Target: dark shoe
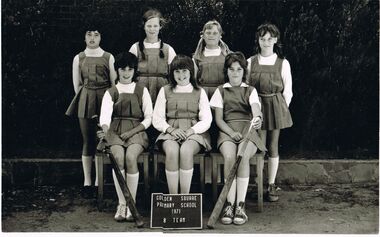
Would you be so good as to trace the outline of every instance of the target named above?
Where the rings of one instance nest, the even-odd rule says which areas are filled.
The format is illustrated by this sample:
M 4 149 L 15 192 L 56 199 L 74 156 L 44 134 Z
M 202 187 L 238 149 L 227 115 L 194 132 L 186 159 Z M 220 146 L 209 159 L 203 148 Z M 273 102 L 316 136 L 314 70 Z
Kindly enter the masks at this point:
M 236 208 L 235 211 L 235 215 L 233 221 L 234 224 L 239 225 L 245 224 L 248 220 L 248 216 L 246 215 L 245 208 L 245 203 L 243 202 L 239 202 L 239 204 Z
M 81 193 L 82 198 L 87 199 L 92 199 L 93 197 L 93 188 L 90 186 L 83 186 Z
M 277 187 L 273 184 L 269 184 L 268 190 L 266 196 L 268 201 L 271 202 L 277 202 L 279 200 L 279 196 L 277 192 Z
M 234 209 L 233 205 L 229 202 L 228 203 L 227 201 L 226 206 L 223 211 L 223 215 L 221 219 L 222 224 L 223 224 L 227 225 L 232 223 L 234 215 Z

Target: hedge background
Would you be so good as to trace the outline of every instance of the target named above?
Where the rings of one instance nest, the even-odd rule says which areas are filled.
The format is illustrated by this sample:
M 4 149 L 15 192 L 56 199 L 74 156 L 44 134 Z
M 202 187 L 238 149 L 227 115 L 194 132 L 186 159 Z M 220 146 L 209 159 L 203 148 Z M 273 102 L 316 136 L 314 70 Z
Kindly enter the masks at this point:
M 207 1 L 191 0 L 174 1 L 78 0 L 2 0 L 2 151 L 4 157 L 80 157 L 81 137 L 77 120 L 65 116 L 64 113 L 74 95 L 71 76 L 72 58 L 85 48 L 83 25 L 93 18 L 101 19 L 103 27 L 101 47 L 115 55 L 129 48 L 142 34 L 141 15 L 149 7 L 158 8 L 169 22 L 163 30 L 163 39 L 178 52 L 191 56 L 196 46 L 203 24 L 210 19 L 216 19 L 221 22 L 224 32 L 223 38 L 234 51 L 240 50 L 248 57 L 253 54 L 255 29 L 263 22 L 269 21 L 279 25 L 286 56 L 292 67 L 294 96 L 290 108 L 294 123 L 293 127 L 282 132 L 280 139 L 280 153 L 291 156 L 302 154 L 312 158 L 321 154 L 325 158 L 335 157 L 378 158 L 379 129 L 379 4 L 377 0 L 317 1 L 273 1 L 211 0 Z

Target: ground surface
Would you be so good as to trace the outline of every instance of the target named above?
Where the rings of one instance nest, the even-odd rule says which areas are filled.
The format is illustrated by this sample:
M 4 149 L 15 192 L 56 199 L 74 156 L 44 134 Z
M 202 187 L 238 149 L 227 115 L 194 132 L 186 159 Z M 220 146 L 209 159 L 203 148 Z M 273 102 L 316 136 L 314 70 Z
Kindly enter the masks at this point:
M 247 197 L 246 207 L 250 221 L 241 227 L 232 225 L 226 226 L 219 223 L 214 230 L 207 229 L 206 224 L 213 206 L 207 195 L 204 202 L 203 221 L 205 228 L 201 230 L 184 230 L 168 231 L 168 233 L 228 233 L 232 234 L 241 233 L 284 233 L 335 234 L 377 234 L 379 230 L 379 195 L 378 184 L 352 185 L 281 186 L 279 202 L 275 203 L 264 202 L 264 210 L 261 214 L 256 211 L 256 201 L 254 192 L 250 191 Z M 105 208 L 102 212 L 98 211 L 95 200 L 87 200 L 80 198 L 79 187 L 51 187 L 44 186 L 32 189 L 18 188 L 2 191 L 2 232 L 9 232 L 140 232 L 159 231 L 156 229 L 152 230 L 147 227 L 140 229 L 135 228 L 133 223 L 118 223 L 113 220 L 114 211 L 116 205 L 112 187 L 107 187 L 109 193 L 106 193 Z M 144 218 L 149 227 L 149 210 L 141 202 L 138 207 Z

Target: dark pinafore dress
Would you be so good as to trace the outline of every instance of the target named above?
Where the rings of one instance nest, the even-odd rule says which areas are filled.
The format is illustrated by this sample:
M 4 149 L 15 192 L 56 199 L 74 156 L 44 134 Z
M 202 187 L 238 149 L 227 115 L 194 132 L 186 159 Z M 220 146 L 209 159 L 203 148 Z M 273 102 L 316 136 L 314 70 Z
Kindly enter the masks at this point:
M 240 132 L 244 137 L 247 132 L 249 128 L 251 121 L 253 117 L 260 116 L 261 114 L 252 115 L 251 107 L 249 102 L 249 98 L 251 93 L 254 89 L 253 87 L 229 87 L 223 88 L 223 85 L 218 87 L 223 99 L 223 117 L 228 126 L 236 132 Z M 250 135 L 248 138 L 251 142 L 255 144 L 259 151 L 266 151 L 266 147 L 256 131 L 251 129 Z M 230 141 L 236 144 L 243 142 L 244 139 L 238 142 L 234 140 L 227 134 L 219 130 L 219 135 L 217 143 L 218 149 L 222 143 L 226 141 Z
M 137 51 L 139 63 L 138 64 L 138 81 L 144 85 L 148 90 L 151 96 L 152 101 L 154 106 L 158 93 L 162 86 L 168 84 L 167 75 L 168 77 L 168 63 L 169 45 L 164 43 L 162 49 L 164 54 L 164 58 L 160 58 L 160 48 L 144 48 L 145 60 L 143 60 L 140 49 L 137 43 Z
M 251 56 L 251 71 L 249 84 L 255 87 L 261 100 L 261 105 L 263 116 L 262 130 L 271 130 L 287 128 L 292 126 L 293 122 L 287 105 L 283 95 L 284 86 L 281 74 L 282 69 L 283 59 L 281 59 L 278 56 L 274 65 L 260 65 L 258 61 L 258 55 Z
M 69 116 L 76 116 L 79 118 L 85 118 L 90 119 L 95 115 L 99 115 L 103 96 L 105 92 L 111 85 L 110 76 L 109 63 L 110 53 L 106 52 L 100 57 L 87 57 L 83 51 L 79 55 L 79 66 L 82 80 L 82 84 L 79 88 L 78 92 L 75 96 L 68 108 L 65 114 Z
M 205 57 L 202 53 L 199 59 L 198 57 L 194 58 L 196 64 L 198 68 L 197 77 L 199 84 L 206 92 L 209 99 L 210 100 L 217 87 L 225 83 L 223 69 L 224 67 L 225 57 L 222 53 L 218 56 L 213 56 Z
M 142 131 L 134 135 L 125 141 L 122 140 L 119 135 L 132 129 L 138 126 L 144 118 L 144 115 L 142 109 L 142 99 L 144 86 L 137 83 L 135 89 L 134 93 L 119 93 L 115 85 L 108 90 L 114 103 L 113 108 L 112 120 L 106 139 L 109 145 L 120 145 L 126 148 L 132 144 L 139 144 L 146 149 L 148 146 L 148 137 L 145 131 Z
M 174 93 L 171 86 L 167 85 L 164 87 L 166 100 L 166 116 L 167 122 L 171 127 L 175 128 L 179 128 L 185 131 L 195 125 L 199 120 L 198 116 L 199 112 L 199 104 L 201 92 L 201 89 L 195 89 L 190 93 Z M 200 134 L 194 134 L 188 137 L 187 140 L 193 140 L 197 142 L 207 151 L 211 150 L 210 141 L 210 136 L 207 132 Z M 156 144 L 162 142 L 166 140 L 176 140 L 176 138 L 168 133 L 161 133 L 156 140 Z M 177 141 L 181 144 L 185 141 Z

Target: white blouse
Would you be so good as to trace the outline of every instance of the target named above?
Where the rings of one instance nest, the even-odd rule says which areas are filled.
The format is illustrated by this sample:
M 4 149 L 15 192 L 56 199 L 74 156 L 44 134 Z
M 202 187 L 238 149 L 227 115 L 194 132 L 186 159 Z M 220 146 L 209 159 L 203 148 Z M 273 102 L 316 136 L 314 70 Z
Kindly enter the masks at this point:
M 293 96 L 292 87 L 292 79 L 291 70 L 289 62 L 285 59 L 283 61 L 281 75 L 283 81 L 284 87 L 283 95 L 287 105 L 289 107 L 291 100 Z M 264 57 L 259 54 L 258 55 L 258 63 L 261 65 L 274 65 L 278 56 L 275 52 L 272 56 Z M 248 76 L 250 76 L 251 62 L 251 58 L 247 59 L 248 65 Z
M 200 88 L 201 90 L 199 105 L 199 112 L 198 116 L 199 120 L 196 124 L 191 127 L 194 131 L 195 134 L 200 134 L 206 132 L 210 128 L 212 120 L 212 115 L 207 95 L 203 88 Z M 166 120 L 166 99 L 165 92 L 164 88 L 161 88 L 158 94 L 155 105 L 153 113 L 153 125 L 157 130 L 161 132 L 165 132 L 170 126 Z M 178 85 L 172 90 L 176 93 L 191 93 L 194 88 L 190 83 L 185 86 L 180 86 Z
M 107 90 L 103 96 L 102 103 L 100 117 L 99 121 L 101 126 L 102 125 L 106 125 L 109 127 L 110 125 L 113 111 L 113 107 L 114 103 L 110 94 Z M 142 109 L 144 116 L 142 123 L 146 130 L 151 124 L 153 111 L 152 101 L 149 93 L 147 89 L 147 88 L 144 87 L 142 99 Z M 135 88 L 137 83 L 133 82 L 129 84 L 123 84 L 119 83 L 116 85 L 117 91 L 118 89 L 119 94 L 124 93 L 134 93 Z

